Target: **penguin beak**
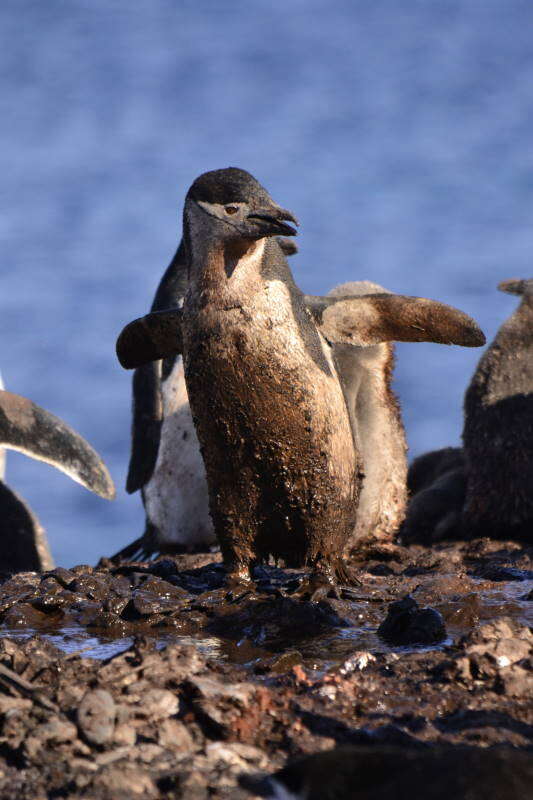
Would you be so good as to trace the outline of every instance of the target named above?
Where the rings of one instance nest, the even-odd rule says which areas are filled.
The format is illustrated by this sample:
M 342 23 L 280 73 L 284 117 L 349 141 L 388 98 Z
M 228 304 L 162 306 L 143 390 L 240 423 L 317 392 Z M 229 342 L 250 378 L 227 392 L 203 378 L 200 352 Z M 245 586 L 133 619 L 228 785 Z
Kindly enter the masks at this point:
M 288 220 L 298 227 L 299 223 L 292 213 L 273 204 L 272 206 L 266 206 L 254 210 L 247 215 L 246 219 L 253 223 L 254 228 L 257 232 L 257 238 L 262 238 L 268 236 L 294 236 L 298 233 L 293 227 L 283 222 Z

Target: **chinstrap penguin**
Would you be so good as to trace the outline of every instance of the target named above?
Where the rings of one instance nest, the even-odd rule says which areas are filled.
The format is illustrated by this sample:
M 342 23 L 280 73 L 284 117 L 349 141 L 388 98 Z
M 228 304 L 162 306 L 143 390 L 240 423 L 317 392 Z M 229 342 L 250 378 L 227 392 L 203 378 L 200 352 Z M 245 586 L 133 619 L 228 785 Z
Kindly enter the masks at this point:
M 145 529 L 143 535 L 111 557 L 113 561 L 145 559 L 156 554 L 208 549 L 216 540 L 209 509 L 208 491 L 204 465 L 189 405 L 184 376 L 182 355 L 178 354 L 138 367 L 134 372 L 132 384 L 133 415 L 131 452 L 126 487 L 128 494 L 140 490 L 145 511 Z M 150 311 L 155 312 L 175 307 L 181 308 L 188 285 L 188 271 L 184 245 L 181 241 L 159 284 Z M 287 256 L 297 253 L 297 246 L 290 240 L 279 237 L 277 241 Z
M 232 168 L 202 174 L 190 187 L 184 207 L 184 240 L 189 270 L 189 286 L 182 308 L 154 313 L 126 325 L 117 342 L 118 359 L 127 368 L 182 352 L 189 400 L 206 470 L 212 520 L 231 582 L 248 582 L 252 565 L 273 557 L 292 567 L 311 566 L 320 584 L 347 579 L 341 553 L 354 528 L 362 478 L 362 460 L 355 443 L 346 398 L 335 361 L 334 344 L 372 346 L 388 340 L 433 341 L 479 347 L 485 339 L 474 321 L 458 310 L 426 299 L 383 294 L 348 297 L 305 297 L 296 286 L 276 235 L 294 235 L 295 216 L 278 206 L 262 186 L 244 170 Z
M 52 465 L 86 488 L 107 499 L 114 499 L 115 489 L 107 469 L 98 455 L 84 439 L 60 419 L 24 397 L 2 390 L 0 394 L 0 450 L 12 449 Z M 53 568 L 53 562 L 44 530 L 35 516 L 24 500 L 8 487 L 2 478 L 0 482 L 0 572 L 39 571 Z
M 465 395 L 463 441 L 467 475 L 466 494 L 462 517 L 463 532 L 470 537 L 487 536 L 533 542 L 533 279 L 502 281 L 498 287 L 501 291 L 518 295 L 521 299 L 519 307 L 501 326 L 494 340 L 482 356 Z
M 336 363 L 344 388 L 358 450 L 361 454 L 364 475 L 354 531 L 348 545 L 356 546 L 366 540 L 391 541 L 404 517 L 407 499 L 407 489 L 406 484 L 407 466 L 405 433 L 399 403 L 391 388 L 394 363 L 394 345 L 389 341 L 367 347 L 358 347 L 346 344 L 337 344 L 333 346 Z M 354 296 L 389 293 L 382 286 L 368 281 L 357 281 L 343 284 L 330 291 L 328 297 Z
M 519 308 L 503 323 L 494 339 L 482 356 L 465 394 L 464 409 L 463 448 L 447 448 L 425 454 L 414 461 L 409 471 L 411 499 L 401 533 L 404 542 L 417 541 L 428 543 L 446 538 L 472 538 L 481 536 L 528 541 L 533 539 L 533 500 L 531 496 L 531 478 L 533 463 L 533 280 L 512 280 L 500 282 L 498 289 L 522 297 Z M 422 471 L 425 475 L 425 481 L 418 480 Z

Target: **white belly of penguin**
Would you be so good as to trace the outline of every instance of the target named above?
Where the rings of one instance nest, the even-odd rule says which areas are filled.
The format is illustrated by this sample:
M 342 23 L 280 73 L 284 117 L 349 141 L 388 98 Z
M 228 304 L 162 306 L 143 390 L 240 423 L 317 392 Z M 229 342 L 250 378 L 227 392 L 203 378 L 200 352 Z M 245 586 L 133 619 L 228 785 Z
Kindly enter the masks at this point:
M 160 545 L 182 545 L 193 546 L 214 543 L 215 537 L 209 512 L 208 493 L 204 466 L 190 409 L 184 377 L 182 356 L 178 356 L 169 376 L 162 383 L 163 419 L 157 461 L 152 475 L 143 492 L 147 520 L 157 529 L 157 540 Z

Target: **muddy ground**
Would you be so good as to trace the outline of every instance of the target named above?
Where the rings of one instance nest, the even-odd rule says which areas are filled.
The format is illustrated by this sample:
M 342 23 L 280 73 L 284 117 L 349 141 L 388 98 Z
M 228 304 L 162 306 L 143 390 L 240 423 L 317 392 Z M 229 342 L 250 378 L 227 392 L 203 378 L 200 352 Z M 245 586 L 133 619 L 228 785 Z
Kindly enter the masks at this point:
M 377 545 L 352 556 L 351 566 L 360 584 L 317 603 L 298 592 L 302 573 L 269 567 L 256 570 L 256 591 L 247 595 L 228 596 L 217 554 L 183 556 L 121 566 L 60 568 L 42 575 L 27 573 L 4 579 L 0 591 L 0 797 L 5 800 L 162 798 L 249 798 L 254 796 L 236 784 L 241 773 L 273 772 L 292 758 L 348 744 L 422 751 L 443 744 L 528 750 L 533 744 L 533 637 L 531 631 L 533 588 L 532 551 L 513 543 L 479 540 L 433 547 Z

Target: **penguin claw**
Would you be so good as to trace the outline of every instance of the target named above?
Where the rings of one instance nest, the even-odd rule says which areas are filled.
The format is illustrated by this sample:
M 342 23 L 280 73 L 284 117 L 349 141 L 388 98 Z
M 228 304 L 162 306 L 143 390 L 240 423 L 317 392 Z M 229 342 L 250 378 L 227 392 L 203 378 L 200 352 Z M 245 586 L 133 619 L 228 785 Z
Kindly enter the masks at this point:
M 292 593 L 291 597 L 297 597 L 304 600 L 317 603 L 322 601 L 332 594 L 337 599 L 341 599 L 341 593 L 339 588 L 332 580 L 329 576 L 320 571 L 315 571 L 302 581 L 296 591 Z
M 227 593 L 225 598 L 231 602 L 238 602 L 246 597 L 257 596 L 258 592 L 257 584 L 252 579 L 248 568 L 239 567 L 227 573 L 226 583 Z

